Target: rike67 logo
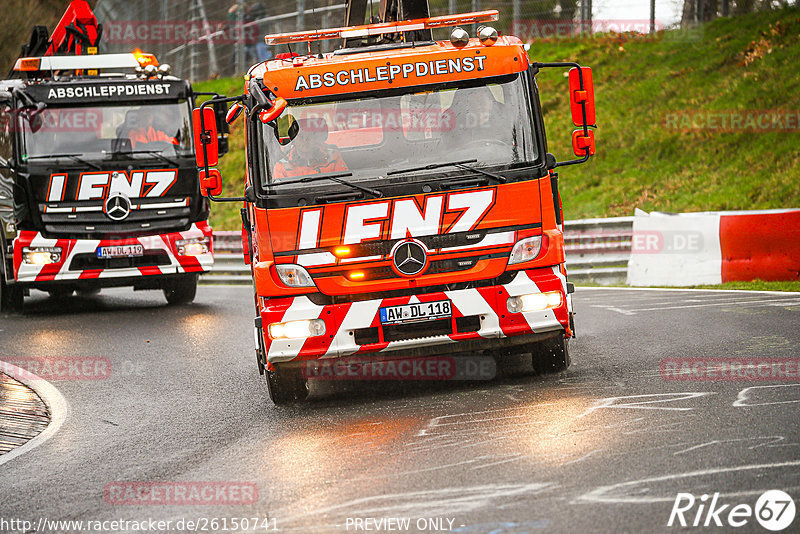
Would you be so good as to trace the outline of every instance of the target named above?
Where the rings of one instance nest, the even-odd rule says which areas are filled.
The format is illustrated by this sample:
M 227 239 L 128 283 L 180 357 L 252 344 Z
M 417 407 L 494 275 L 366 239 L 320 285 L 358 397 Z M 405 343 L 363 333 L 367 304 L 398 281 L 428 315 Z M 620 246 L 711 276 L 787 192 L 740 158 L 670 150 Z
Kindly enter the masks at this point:
M 795 504 L 791 496 L 782 490 L 768 490 L 758 497 L 754 506 L 746 503 L 735 504 L 722 502 L 718 492 L 712 495 L 704 494 L 698 497 L 688 493 L 678 493 L 674 502 L 668 521 L 667 526 L 718 527 L 740 528 L 751 523 L 753 518 L 764 528 L 770 531 L 781 531 L 789 527 L 793 523 L 796 512 Z

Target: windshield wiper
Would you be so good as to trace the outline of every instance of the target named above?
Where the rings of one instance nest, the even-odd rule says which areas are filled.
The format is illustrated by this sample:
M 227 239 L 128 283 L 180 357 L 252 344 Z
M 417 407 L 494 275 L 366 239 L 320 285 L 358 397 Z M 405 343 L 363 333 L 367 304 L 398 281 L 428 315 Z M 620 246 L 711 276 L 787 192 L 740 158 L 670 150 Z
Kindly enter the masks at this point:
M 42 155 L 28 156 L 27 160 L 39 159 L 60 158 L 69 158 L 81 164 L 86 165 L 93 168 L 97 170 L 102 170 L 100 166 L 92 162 L 86 160 L 81 157 L 84 154 L 54 154 L 52 155 Z
M 174 161 L 163 154 L 162 151 L 154 150 L 137 150 L 139 151 L 119 152 L 112 153 L 112 155 L 140 154 L 150 154 L 154 155 L 163 161 L 171 165 L 175 166 L 179 166 L 178 162 Z
M 423 170 L 430 170 L 450 166 L 457 167 L 482 174 L 492 178 L 501 183 L 506 183 L 507 179 L 503 176 L 478 168 L 467 165 L 471 163 L 477 163 L 477 159 L 472 159 L 468 160 L 464 160 L 451 162 L 438 163 L 415 167 L 390 171 L 385 174 L 389 175 L 398 174 Z
M 330 180 L 335 182 L 372 195 L 376 198 L 383 198 L 383 193 L 378 190 L 362 186 L 350 181 L 344 180 L 342 178 L 353 176 L 353 172 L 333 172 L 314 175 L 310 175 L 293 180 L 282 181 L 269 184 L 268 187 L 307 183 L 323 180 Z

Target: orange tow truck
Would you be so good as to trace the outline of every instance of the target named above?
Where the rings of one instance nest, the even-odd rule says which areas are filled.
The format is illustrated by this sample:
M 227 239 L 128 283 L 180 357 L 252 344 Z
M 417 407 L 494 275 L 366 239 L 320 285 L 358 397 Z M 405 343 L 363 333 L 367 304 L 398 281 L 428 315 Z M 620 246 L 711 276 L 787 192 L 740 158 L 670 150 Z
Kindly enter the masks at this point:
M 572 285 L 567 280 L 557 168 L 587 161 L 594 153 L 595 112 L 591 70 L 574 63 L 539 63 L 531 61 L 520 39 L 501 35 L 489 25 L 498 19 L 497 11 L 430 17 L 426 0 L 382 2 L 381 21 L 358 26 L 359 6 L 348 8 L 348 27 L 266 36 L 268 45 L 287 45 L 287 53 L 249 68 L 242 96 L 212 99 L 194 110 L 194 136 L 202 190 L 211 200 L 242 202 L 244 260 L 251 265 L 255 286 L 257 363 L 276 405 L 303 399 L 309 391 L 305 367 L 313 360 L 364 355 L 377 359 L 487 351 L 495 355 L 530 352 L 536 371 L 565 370 L 570 364 L 568 341 L 575 333 L 571 299 Z M 569 98 L 575 130 L 572 135 L 575 159 L 560 162 L 548 152 L 536 76 L 544 68 L 569 68 Z M 246 175 L 242 197 L 221 198 L 213 105 L 230 104 L 228 122 L 244 114 L 246 122 Z M 343 47 L 330 53 L 313 53 L 315 41 L 341 38 Z M 433 41 L 432 29 L 451 27 L 450 40 Z M 478 25 L 475 38 L 464 28 Z

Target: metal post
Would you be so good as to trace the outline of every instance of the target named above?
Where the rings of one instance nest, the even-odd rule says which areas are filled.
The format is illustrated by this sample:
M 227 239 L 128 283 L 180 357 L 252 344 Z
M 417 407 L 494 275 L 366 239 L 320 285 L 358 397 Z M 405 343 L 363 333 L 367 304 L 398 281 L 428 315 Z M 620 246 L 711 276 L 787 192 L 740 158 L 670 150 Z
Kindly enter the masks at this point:
M 458 9 L 457 4 L 457 0 L 448 0 L 448 14 L 456 14 Z
M 512 22 L 510 32 L 512 35 L 516 35 L 520 33 L 517 29 L 521 15 L 520 10 L 520 0 L 512 0 Z
M 481 1 L 479 0 L 472 0 L 471 3 L 471 10 L 472 12 L 476 12 L 481 10 Z M 477 30 L 477 26 L 473 24 L 472 27 L 472 31 L 473 35 L 476 34 Z
M 296 30 L 299 31 L 305 29 L 305 0 L 296 0 L 297 10 L 297 20 L 296 24 L 297 26 Z
M 653 34 L 655 33 L 655 0 L 650 0 L 650 33 Z
M 237 13 L 236 20 L 238 35 L 235 46 L 235 55 L 236 73 L 237 75 L 245 72 L 246 68 L 245 46 L 244 37 L 244 29 L 243 25 L 244 19 L 244 0 L 237 0 Z
M 214 43 L 212 38 L 206 38 L 209 60 L 209 77 L 213 74 L 218 74 L 219 71 L 217 63 Z M 210 25 L 207 18 L 203 0 L 197 0 L 200 17 L 202 21 L 204 30 L 207 37 L 211 34 Z
M 592 12 L 593 7 L 592 4 L 592 0 L 587 0 L 588 3 L 586 15 L 587 15 L 586 19 L 588 24 L 588 30 L 590 37 L 593 33 L 592 20 L 593 17 Z

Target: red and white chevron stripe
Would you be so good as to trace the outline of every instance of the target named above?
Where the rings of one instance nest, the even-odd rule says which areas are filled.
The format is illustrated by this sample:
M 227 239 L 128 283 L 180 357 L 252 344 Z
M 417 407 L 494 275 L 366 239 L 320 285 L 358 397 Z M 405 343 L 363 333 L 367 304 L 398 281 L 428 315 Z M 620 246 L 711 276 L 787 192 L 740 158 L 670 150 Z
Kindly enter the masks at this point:
M 200 272 L 210 271 L 213 265 L 213 250 L 208 253 L 195 256 L 180 256 L 175 244 L 177 240 L 207 236 L 211 239 L 213 232 L 207 222 L 193 223 L 188 231 L 127 239 L 113 240 L 73 239 L 47 239 L 40 232 L 22 231 L 14 242 L 14 274 L 17 282 L 43 282 L 47 281 L 129 277 L 168 274 Z M 170 260 L 168 265 L 140 267 L 74 270 L 69 267 L 77 254 L 94 254 L 98 247 L 141 244 L 146 252 L 162 250 Z M 31 246 L 50 247 L 60 247 L 62 251 L 61 262 L 46 265 L 34 265 L 22 263 L 22 248 Z
M 568 329 L 570 298 L 558 308 L 522 313 L 510 313 L 507 308 L 508 297 L 551 291 L 562 291 L 566 296 L 566 279 L 558 266 L 518 272 L 510 284 L 431 293 L 322 306 L 315 304 L 306 296 L 271 298 L 261 298 L 260 312 L 265 331 L 264 338 L 268 362 L 275 363 L 297 360 L 344 357 L 358 353 L 383 352 L 445 344 L 456 344 L 461 341 L 500 338 Z M 379 308 L 410 303 L 438 301 L 446 299 L 451 300 L 453 313 L 451 333 L 429 337 L 360 345 L 356 344 L 354 331 L 366 328 L 381 328 Z M 301 339 L 282 339 L 272 340 L 266 332 L 270 323 L 322 318 L 327 329 L 325 335 Z M 480 316 L 480 328 L 473 332 L 457 333 L 454 327 L 456 318 Z

